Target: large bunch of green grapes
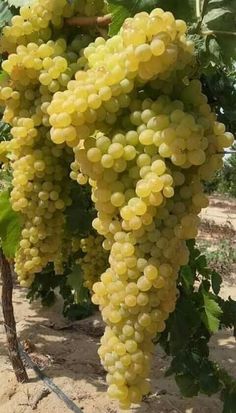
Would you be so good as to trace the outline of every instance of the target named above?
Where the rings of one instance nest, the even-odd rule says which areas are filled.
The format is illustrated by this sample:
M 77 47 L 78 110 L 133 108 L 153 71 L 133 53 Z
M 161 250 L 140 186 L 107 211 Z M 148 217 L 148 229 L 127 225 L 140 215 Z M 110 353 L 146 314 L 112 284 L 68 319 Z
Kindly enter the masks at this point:
M 100 306 L 103 318 L 107 325 L 99 352 L 103 364 L 107 371 L 108 392 L 111 397 L 119 400 L 121 407 L 128 408 L 131 403 L 138 403 L 149 390 L 149 371 L 154 336 L 165 329 L 165 321 L 174 309 L 177 296 L 176 281 L 180 266 L 189 262 L 185 240 L 196 237 L 199 220 L 198 214 L 202 208 L 207 206 L 207 199 L 203 192 L 202 180 L 208 178 L 221 164 L 221 156 L 217 154 L 232 143 L 232 135 L 225 132 L 224 125 L 217 123 L 197 80 L 189 81 L 185 75 L 193 60 L 193 45 L 185 38 L 186 26 L 183 21 L 175 20 L 172 14 L 156 8 L 151 14 L 141 13 L 131 19 L 127 19 L 118 35 L 106 41 L 100 37 L 85 49 L 84 54 L 88 62 L 86 71 L 78 71 L 75 75 L 75 80 L 70 81 L 65 92 L 56 95 L 48 109 L 52 141 L 57 143 L 65 142 L 74 148 L 75 160 L 72 164 L 71 177 L 79 182 L 88 179 L 92 187 L 92 197 L 98 214 L 92 225 L 105 239 L 102 246 L 109 251 L 109 267 L 94 286 L 93 302 Z M 152 84 L 159 91 L 155 100 L 141 98 Z M 61 111 L 63 102 L 68 104 L 68 110 Z
M 21 285 L 28 286 L 32 283 L 35 273 L 40 272 L 45 265 L 52 260 L 58 269 L 64 257 L 63 249 L 65 221 L 64 212 L 71 201 L 69 195 L 70 189 L 69 166 L 72 160 L 71 149 L 63 144 L 55 147 L 50 138 L 50 125 L 47 110 L 55 94 L 64 91 L 77 70 L 82 69 L 86 61 L 82 54 L 83 49 L 90 43 L 91 39 L 90 35 L 85 33 L 67 37 L 59 37 L 57 31 L 54 36 L 53 31 L 62 24 L 64 17 L 69 17 L 76 13 L 80 2 L 74 2 L 70 4 L 66 1 L 36 1 L 30 6 L 25 6 L 20 9 L 20 16 L 13 17 L 11 25 L 3 30 L 3 35 L 0 40 L 2 49 L 11 52 L 6 60 L 2 63 L 2 67 L 9 77 L 9 81 L 4 83 L 0 90 L 0 102 L 4 107 L 3 120 L 11 125 L 12 141 L 1 143 L 2 160 L 7 161 L 6 155 L 8 151 L 13 173 L 11 200 L 13 209 L 20 212 L 23 217 L 22 237 L 15 261 L 15 268 Z M 92 2 L 81 1 L 82 13 L 86 9 L 88 15 L 92 10 Z M 67 111 L 67 103 L 63 108 Z
M 49 41 L 53 36 L 55 30 L 63 29 L 64 23 L 64 19 L 75 15 L 90 16 L 95 16 L 106 12 L 106 2 L 103 0 L 75 0 L 71 1 L 65 0 L 35 0 L 32 4 L 23 6 L 20 9 L 20 13 L 12 18 L 11 25 L 7 26 L 3 29 L 3 36 L 0 42 L 0 47 L 1 51 L 15 52 L 18 45 L 26 45 L 32 42 L 41 43 Z
M 216 119 L 207 102 L 198 80 L 189 80 L 188 75 L 195 60 L 192 42 L 187 39 L 185 22 L 175 19 L 171 13 L 156 8 L 150 14 L 142 13 L 126 20 L 119 33 L 111 39 L 98 38 L 80 53 L 77 38 L 71 44 L 72 50 L 68 53 L 68 42 L 61 39 L 34 41 L 33 46 L 25 33 L 22 40 L 14 31 L 15 24 L 5 32 L 4 38 L 15 45 L 20 44 L 4 64 L 4 68 L 10 76 L 14 86 L 1 89 L 1 97 L 6 103 L 4 118 L 11 123 L 16 148 L 11 149 L 13 157 L 13 169 L 19 165 L 17 175 L 26 176 L 29 183 L 33 180 L 27 169 L 27 161 L 31 162 L 38 140 L 50 135 L 52 151 L 60 148 L 74 158 L 71 164 L 70 178 L 83 184 L 89 181 L 97 213 L 92 226 L 104 239 L 102 246 L 109 254 L 109 264 L 93 287 L 93 302 L 99 305 L 107 327 L 98 353 L 106 370 L 109 396 L 119 400 L 121 408 L 128 408 L 131 403 L 138 403 L 149 390 L 149 373 L 154 336 L 165 329 L 165 321 L 174 309 L 178 293 L 176 283 L 179 268 L 188 262 L 187 240 L 196 236 L 201 208 L 207 206 L 207 199 L 203 192 L 202 181 L 208 179 L 222 163 L 222 149 L 231 145 L 233 138 Z M 62 25 L 62 17 L 74 15 L 75 7 L 60 0 L 56 14 L 49 12 L 47 29 Z M 28 201 L 24 190 L 19 192 L 24 196 L 14 199 L 20 211 Z M 91 240 L 83 240 L 83 247 L 90 258 Z M 45 202 L 51 209 L 50 193 L 46 189 Z M 96 2 L 86 2 L 88 15 Z M 30 157 L 25 162 L 25 146 L 30 148 Z M 31 16 L 23 18 L 31 24 L 33 8 L 29 8 Z M 63 196 L 67 177 L 63 175 L 62 180 Z M 38 40 L 42 31 L 36 28 L 34 35 Z M 35 11 L 40 9 L 39 3 L 35 2 Z M 46 165 L 44 154 L 40 161 Z M 58 162 L 67 161 L 63 155 Z M 153 99 L 147 97 L 151 89 Z M 32 192 L 33 206 L 36 196 Z M 27 265 L 32 265 L 27 255 Z M 55 173 L 50 180 L 57 179 Z M 25 244 L 27 254 L 30 247 Z

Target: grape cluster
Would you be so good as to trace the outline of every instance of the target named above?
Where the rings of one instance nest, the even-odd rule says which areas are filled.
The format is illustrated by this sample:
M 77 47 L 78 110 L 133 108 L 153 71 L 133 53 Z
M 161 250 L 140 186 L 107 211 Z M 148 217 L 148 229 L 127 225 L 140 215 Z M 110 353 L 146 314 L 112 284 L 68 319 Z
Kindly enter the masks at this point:
M 188 252 L 185 241 L 196 236 L 199 222 L 198 214 L 208 203 L 201 180 L 209 177 L 221 165 L 222 159 L 218 152 L 232 143 L 232 135 L 225 132 L 224 125 L 217 122 L 201 90 L 201 84 L 198 80 L 188 81 L 180 75 L 192 60 L 192 45 L 185 37 L 186 25 L 181 21 L 175 21 L 172 15 L 157 9 L 150 14 L 140 13 L 133 19 L 128 19 L 118 35 L 107 41 L 99 38 L 85 49 L 84 54 L 88 61 L 88 70 L 75 73 L 75 80 L 69 82 L 67 90 L 54 98 L 48 110 L 52 127 L 51 138 L 56 143 L 61 141 L 72 144 L 75 156 L 70 176 L 81 184 L 88 179 L 92 187 L 92 198 L 98 213 L 93 225 L 97 232 L 105 237 L 103 248 L 110 251 L 109 260 L 110 265 L 93 287 L 93 302 L 100 306 L 103 318 L 107 325 L 98 353 L 107 372 L 108 394 L 119 401 L 122 408 L 128 408 L 131 403 L 139 403 L 149 389 L 149 371 L 154 336 L 165 329 L 165 321 L 174 309 L 177 296 L 176 281 L 180 266 L 188 263 Z M 155 100 L 140 97 L 151 84 L 155 84 L 157 90 L 165 90 L 169 82 L 173 82 L 169 95 L 161 95 Z M 69 110 L 61 112 L 62 101 L 70 102 Z M 178 78 L 178 84 L 172 81 Z M 70 138 L 66 136 L 70 129 Z
M 196 237 L 199 221 L 198 212 L 209 204 L 201 182 L 206 169 L 210 175 L 219 165 L 221 157 L 215 153 L 232 142 L 232 135 L 225 132 L 223 125 L 215 121 L 215 116 L 205 108 L 205 98 L 201 91 L 199 81 L 193 81 L 181 93 L 181 100 L 172 100 L 166 96 L 161 96 L 155 101 L 147 99 L 135 103 L 136 109 L 130 113 L 130 120 L 134 127 L 127 132 L 119 130 L 110 137 L 104 135 L 94 139 L 87 139 L 82 147 L 76 149 L 77 166 L 83 174 L 88 175 L 93 189 L 92 196 L 98 215 L 93 224 L 94 228 L 105 237 L 104 248 L 110 251 L 109 263 L 110 267 L 102 275 L 100 281 L 94 284 L 93 303 L 100 305 L 103 317 L 108 326 L 101 344 L 99 354 L 108 373 L 109 394 L 120 401 L 124 409 L 131 403 L 139 403 L 148 388 L 147 378 L 149 371 L 153 337 L 165 329 L 165 321 L 174 309 L 177 296 L 176 281 L 179 268 L 188 262 L 188 252 L 184 241 Z
M 78 71 L 75 75 L 75 80 L 70 81 L 65 92 L 56 94 L 48 109 L 52 126 L 51 135 L 53 142 L 58 143 L 70 141 L 72 146 L 77 146 L 79 140 L 88 138 L 95 130 L 100 128 L 103 122 L 113 126 L 124 109 L 130 105 L 130 94 L 134 89 L 136 85 L 141 85 L 158 76 L 165 79 L 174 72 L 179 72 L 193 60 L 192 49 L 192 43 L 187 40 L 185 36 L 186 26 L 183 21 L 176 21 L 171 13 L 164 13 L 161 9 L 156 9 L 149 15 L 145 13 L 140 13 L 133 19 L 127 20 L 119 34 L 106 41 L 102 38 L 97 38 L 94 44 L 89 45 L 83 52 L 88 61 L 88 71 Z M 67 109 L 62 110 L 62 104 L 67 105 Z M 146 24 L 151 30 L 145 30 Z
M 2 47 L 7 46 L 10 53 L 7 59 L 2 63 L 2 67 L 10 78 L 10 82 L 5 82 L 0 89 L 0 102 L 4 107 L 3 120 L 11 125 L 12 141 L 1 143 L 1 158 L 6 162 L 10 160 L 13 172 L 11 200 L 13 209 L 21 213 L 23 217 L 22 237 L 15 261 L 15 267 L 21 286 L 28 286 L 32 283 L 35 273 L 40 272 L 50 261 L 54 262 L 55 269 L 62 269 L 62 261 L 66 259 L 63 247 L 67 242 L 64 232 L 65 222 L 64 211 L 71 202 L 69 194 L 70 190 L 69 167 L 72 160 L 70 148 L 62 144 L 56 147 L 50 139 L 50 124 L 47 109 L 51 102 L 54 94 L 64 91 L 77 70 L 84 68 L 86 60 L 82 55 L 83 50 L 91 40 L 90 34 L 83 33 L 68 39 L 60 37 L 51 40 L 51 29 L 55 26 L 59 26 L 59 20 L 74 15 L 75 1 L 70 6 L 67 1 L 62 0 L 58 2 L 46 0 L 42 2 L 36 1 L 31 7 L 25 6 L 21 8 L 20 15 L 13 18 L 11 26 L 5 28 L 1 40 Z
M 48 248 L 51 239 L 51 222 L 56 228 L 57 240 L 63 228 L 63 210 L 71 202 L 66 191 L 68 175 L 62 172 L 72 157 L 70 177 L 81 185 L 89 182 L 92 188 L 92 198 L 98 213 L 92 224 L 99 236 L 80 240 L 79 246 L 86 255 L 79 262 L 84 271 L 86 285 L 90 288 L 101 271 L 100 279 L 93 284 L 93 302 L 100 307 L 106 327 L 99 354 L 106 370 L 109 396 L 119 400 L 121 408 L 128 408 L 131 403 L 138 403 L 149 390 L 149 372 L 154 336 L 165 329 L 165 321 L 174 309 L 178 294 L 176 281 L 180 267 L 188 262 L 186 240 L 196 237 L 199 221 L 198 213 L 209 204 L 203 190 L 203 181 L 209 178 L 222 164 L 222 149 L 231 145 L 233 137 L 216 118 L 209 105 L 198 80 L 189 80 L 188 76 L 194 63 L 193 44 L 186 37 L 186 24 L 181 20 L 175 20 L 173 14 L 157 8 L 150 13 L 140 13 L 131 19 L 127 19 L 117 35 L 107 41 L 100 37 L 86 47 L 87 37 L 77 37 L 69 44 L 62 39 L 29 42 L 25 33 L 23 41 L 14 31 L 15 22 L 4 37 L 16 45 L 20 44 L 4 64 L 4 68 L 11 77 L 14 87 L 3 87 L 0 97 L 6 104 L 4 119 L 12 124 L 13 139 L 10 145 L 13 158 L 14 184 L 12 199 L 14 209 L 21 211 L 27 218 L 20 249 L 15 263 L 22 278 L 32 279 L 32 267 L 38 256 L 44 265 L 50 260 L 55 260 L 54 247 Z M 71 5 L 60 0 L 57 14 L 49 14 L 48 19 L 54 25 L 60 27 L 62 17 L 72 16 L 79 1 Z M 95 11 L 97 2 L 89 1 L 84 6 L 85 15 Z M 38 255 L 30 242 L 36 239 L 40 244 Z M 41 29 L 36 27 L 35 37 L 41 36 Z M 35 215 L 43 220 L 34 224 Z M 109 254 L 108 266 L 103 249 Z M 45 229 L 46 219 L 51 221 Z M 32 14 L 25 19 L 31 22 Z M 24 270 L 31 272 L 25 277 Z M 35 2 L 40 13 L 39 2 Z
M 75 260 L 79 264 L 83 274 L 84 282 L 84 286 L 88 288 L 92 293 L 92 288 L 94 283 L 99 279 L 101 274 L 105 271 L 108 265 L 108 252 L 104 251 L 103 244 L 104 238 L 98 234 L 90 234 L 88 237 L 79 239 L 80 238 L 76 238 L 72 240 L 72 251 L 77 253 L 80 257 Z
M 11 26 L 4 27 L 3 32 L 3 36 L 0 42 L 0 50 L 14 53 L 18 45 L 26 45 L 32 42 L 41 43 L 41 44 L 50 40 L 53 36 L 54 30 L 62 29 L 64 25 L 64 19 L 79 14 L 83 16 L 94 16 L 100 13 L 106 12 L 106 4 L 104 0 L 74 0 L 70 2 L 66 0 L 36 0 L 30 5 L 25 5 L 20 8 L 20 14 L 13 17 L 11 21 Z

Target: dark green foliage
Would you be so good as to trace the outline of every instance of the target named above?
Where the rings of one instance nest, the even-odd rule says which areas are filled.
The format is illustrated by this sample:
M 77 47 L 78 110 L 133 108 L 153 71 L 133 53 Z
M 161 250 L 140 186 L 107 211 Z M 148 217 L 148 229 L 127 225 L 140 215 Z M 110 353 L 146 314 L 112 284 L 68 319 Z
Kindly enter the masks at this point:
M 225 160 L 224 165 L 222 169 L 216 173 L 212 180 L 208 182 L 205 186 L 206 192 L 210 193 L 217 192 L 219 193 L 228 195 L 235 198 L 236 196 L 236 153 L 234 153 L 231 155 Z
M 201 79 L 204 88 L 204 92 L 208 97 L 209 102 L 216 112 L 220 121 L 222 121 L 226 126 L 228 130 L 235 134 L 236 132 L 236 89 L 235 87 L 236 71 L 229 73 L 222 69 L 219 70 L 207 76 L 203 75 Z
M 8 23 L 9 23 L 13 15 L 11 10 L 10 9 L 8 2 L 4 0 L 2 0 L 0 4 L 0 30 Z
M 10 130 L 10 126 L 2 121 L 0 121 L 0 142 L 3 141 L 7 141 L 11 139 Z
M 196 396 L 199 392 L 209 395 L 209 396 L 221 390 L 221 396 L 224 403 L 224 413 L 231 413 L 234 401 L 236 381 L 228 376 L 229 375 L 215 363 L 209 359 L 209 350 L 208 345 L 211 335 L 220 328 L 235 328 L 236 320 L 236 302 L 229 297 L 228 300 L 224 300 L 218 296 L 222 281 L 222 277 L 214 271 L 208 268 L 205 258 L 196 247 L 194 241 L 189 241 L 188 245 L 190 252 L 190 261 L 188 266 L 182 267 L 179 275 L 178 286 L 180 293 L 175 310 L 167 321 L 167 328 L 160 336 L 158 341 L 164 349 L 168 355 L 172 357 L 171 365 L 166 374 L 171 375 L 173 374 L 182 394 L 186 397 L 191 397 Z
M 10 202 L 8 189 L 0 192 L 0 242 L 4 253 L 7 258 L 14 258 L 20 240 L 21 228 L 21 216 L 14 211 L 13 212 Z
M 93 313 L 94 307 L 91 302 L 88 291 L 87 289 L 83 287 L 83 282 L 81 270 L 78 266 L 74 266 L 73 260 L 70 260 L 65 267 L 63 275 L 56 275 L 52 264 L 47 266 L 40 274 L 37 274 L 28 292 L 27 297 L 31 302 L 37 299 L 41 300 L 42 305 L 46 306 L 50 306 L 54 304 L 57 298 L 56 289 L 63 299 L 63 315 L 71 320 L 76 320 L 86 318 Z
M 236 252 L 234 244 L 233 240 L 223 240 L 219 242 L 214 247 L 211 242 L 208 241 L 199 243 L 199 247 L 206 257 L 208 264 L 209 268 L 213 271 L 213 275 L 212 275 L 215 288 L 217 289 L 217 277 L 219 272 L 226 280 L 229 276 L 233 269 L 233 266 L 236 262 Z M 222 230 L 223 232 L 223 227 Z
M 68 232 L 74 236 L 86 237 L 91 233 L 92 229 L 92 221 L 95 217 L 96 213 L 94 206 L 91 200 L 91 190 L 89 185 L 83 186 L 79 185 L 76 183 L 72 182 L 71 187 L 71 191 L 70 195 L 72 199 L 72 205 L 68 207 L 65 212 L 66 218 L 66 224 Z
M 53 265 L 48 265 L 41 273 L 36 275 L 35 279 L 29 290 L 28 297 L 31 301 L 40 298 L 43 305 L 51 305 L 55 302 L 56 296 L 55 290 L 57 289 L 64 301 L 63 314 L 70 319 L 74 320 L 84 318 L 90 315 L 93 311 L 94 307 L 91 302 L 88 289 L 83 286 L 83 274 L 80 266 L 75 263 L 78 256 L 83 256 L 82 251 L 77 254 L 72 254 L 64 265 L 64 272 L 60 275 L 56 275 L 54 271 Z M 91 190 L 89 186 L 81 186 L 76 183 L 72 182 L 70 195 L 73 203 L 65 210 L 66 220 L 66 232 L 68 237 L 82 238 L 88 236 L 93 232 L 92 221 L 95 216 L 94 204 L 91 200 Z

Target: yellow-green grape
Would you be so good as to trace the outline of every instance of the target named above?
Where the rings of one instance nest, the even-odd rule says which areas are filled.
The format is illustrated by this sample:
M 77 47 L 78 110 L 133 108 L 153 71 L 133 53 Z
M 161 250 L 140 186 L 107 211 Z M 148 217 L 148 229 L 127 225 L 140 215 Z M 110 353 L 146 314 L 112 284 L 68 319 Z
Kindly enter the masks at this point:
M 13 189 L 11 193 L 11 201 L 13 210 L 20 212 L 23 217 L 23 229 L 21 235 L 20 246 L 16 254 L 15 261 L 15 269 L 20 283 L 24 286 L 28 286 L 33 280 L 35 273 L 39 272 L 46 266 L 48 262 L 55 262 L 58 267 L 63 247 L 64 231 L 65 219 L 63 213 L 66 207 L 71 202 L 69 196 L 68 179 L 66 173 L 66 165 L 65 161 L 68 157 L 67 153 L 61 150 L 61 157 L 55 157 L 53 151 L 53 146 L 50 141 L 43 143 L 42 138 L 37 141 L 41 149 L 30 147 L 24 149 L 24 156 L 20 156 L 12 165 L 13 171 Z M 14 146 L 15 137 L 10 143 Z M 13 151 L 17 156 L 17 150 Z M 42 130 L 42 134 L 46 132 Z
M 99 235 L 90 235 L 89 237 L 78 240 L 74 240 L 73 245 L 73 250 L 77 252 L 81 250 L 84 255 L 82 258 L 78 258 L 77 261 L 81 268 L 83 275 L 84 280 L 84 284 L 92 293 L 92 287 L 95 282 L 98 281 L 101 275 L 105 270 L 108 266 L 108 255 L 107 251 L 103 247 L 103 242 L 105 242 L 103 237 Z
M 75 15 L 80 15 L 95 16 L 101 13 L 106 13 L 106 2 L 103 0 L 93 1 L 95 0 L 88 0 L 84 2 L 69 2 L 66 0 L 36 0 L 29 5 L 25 5 L 20 8 L 20 13 L 12 18 L 10 25 L 4 28 L 0 46 L 2 51 L 14 52 L 18 45 L 26 44 L 32 41 L 46 40 L 50 40 L 52 34 L 51 25 L 58 29 L 62 29 L 64 22 L 64 18 L 69 18 Z M 82 43 L 81 48 L 79 43 L 79 49 L 85 47 L 87 44 Z M 73 46 L 75 50 L 75 43 Z
M 175 21 L 174 17 L 157 9 L 157 15 L 139 14 L 125 22 L 119 33 L 106 41 L 102 38 L 98 38 L 84 50 L 84 56 L 87 61 L 87 71 L 78 70 L 75 76 L 75 80 L 70 81 L 67 86 L 67 90 L 62 94 L 55 94 L 53 101 L 48 107 L 48 113 L 50 117 L 50 123 L 53 127 L 50 134 L 54 143 L 61 143 L 64 126 L 55 121 L 55 115 L 59 114 L 63 104 L 70 117 L 70 126 L 81 129 L 82 125 L 86 125 L 87 137 L 94 132 L 88 119 L 88 111 L 93 110 L 93 123 L 99 120 L 101 113 L 103 121 L 111 125 L 116 123 L 119 112 L 130 105 L 130 95 L 135 89 L 135 80 L 145 83 L 164 73 L 166 79 L 175 71 L 182 70 L 194 60 L 192 47 L 190 42 L 186 40 L 183 32 L 185 25 Z M 153 145 L 154 131 L 148 128 L 139 137 L 141 143 Z M 74 139 L 70 144 L 74 147 L 78 145 L 78 140 Z M 81 141 L 84 137 L 78 129 L 77 134 Z M 42 82 L 49 82 L 48 76 L 43 76 Z M 104 157 L 104 165 L 109 165 L 108 157 Z M 74 102 L 74 106 L 69 104 L 69 102 Z M 123 166 L 116 166 L 119 170 Z M 145 24 L 149 27 L 148 33 Z M 139 122 L 140 118 L 135 121 Z M 66 109 L 67 105 L 70 109 Z
M 110 396 L 119 400 L 122 407 L 139 402 L 149 385 L 148 380 L 153 338 L 157 332 L 162 332 L 165 328 L 165 321 L 174 309 L 177 295 L 176 280 L 179 268 L 188 262 L 188 252 L 185 241 L 196 236 L 199 223 L 198 214 L 202 208 L 207 206 L 207 199 L 203 192 L 203 186 L 201 182 L 201 171 L 208 159 L 217 152 L 218 136 L 226 132 L 217 124 L 210 113 L 204 122 L 199 107 L 194 106 L 194 112 L 190 115 L 185 108 L 185 101 L 171 101 L 167 96 L 160 96 L 155 102 L 150 100 L 141 102 L 140 120 L 143 126 L 141 131 L 131 113 L 130 118 L 134 126 L 134 131 L 115 133 L 109 137 L 104 135 L 96 140 L 88 139 L 83 147 L 76 149 L 76 168 L 94 179 L 92 198 L 98 213 L 93 223 L 94 228 L 105 238 L 110 251 L 109 262 L 110 266 L 93 286 L 93 302 L 99 305 L 107 327 L 99 352 L 103 364 L 108 373 L 107 380 Z M 125 169 L 117 170 L 116 161 L 126 160 Z M 199 149 L 197 156 L 191 162 L 187 160 L 188 154 Z M 159 149 L 162 144 L 167 145 L 169 153 L 161 154 Z M 132 158 L 127 159 L 126 146 L 132 147 Z M 201 90 L 196 97 L 201 105 Z M 226 135 L 227 144 L 231 142 L 230 136 Z M 194 146 L 187 144 L 190 137 Z M 180 162 L 181 154 L 184 158 L 184 162 Z M 203 151 L 204 156 L 198 161 Z

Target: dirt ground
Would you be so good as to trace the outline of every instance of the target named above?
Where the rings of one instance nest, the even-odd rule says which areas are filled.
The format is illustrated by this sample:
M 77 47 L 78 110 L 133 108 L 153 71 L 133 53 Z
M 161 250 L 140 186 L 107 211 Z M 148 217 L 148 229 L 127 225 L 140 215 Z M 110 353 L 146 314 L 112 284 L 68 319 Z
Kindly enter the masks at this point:
M 116 403 L 109 400 L 106 394 L 105 373 L 100 364 L 97 352 L 99 338 L 102 333 L 103 327 L 98 315 L 80 322 L 70 323 L 61 316 L 61 304 L 59 300 L 52 309 L 43 309 L 39 303 L 29 304 L 25 297 L 25 291 L 16 286 L 14 293 L 14 303 L 17 322 L 17 328 L 21 342 L 28 339 L 33 346 L 31 355 L 32 359 L 44 368 L 44 372 L 81 408 L 84 413 L 118 413 L 119 411 Z M 153 393 L 140 407 L 131 409 L 132 413 L 222 413 L 222 405 L 217 397 L 198 396 L 192 399 L 185 399 L 181 397 L 173 379 L 164 377 L 164 373 L 170 362 L 158 346 L 153 361 Z M 5 334 L 0 311 L 0 413 L 32 413 L 31 403 L 36 394 L 44 387 L 42 381 L 38 380 L 33 370 L 28 370 L 30 382 L 22 385 L 17 383 L 12 372 L 8 358 L 5 343 Z M 231 330 L 217 333 L 211 343 L 211 357 L 219 362 L 231 375 L 236 376 L 236 343 Z M 227 220 L 231 220 L 233 226 L 236 230 L 236 205 L 231 202 L 213 198 L 210 205 L 202 215 L 204 219 L 213 220 L 218 224 L 224 224 Z M 66 413 L 70 411 L 56 395 L 52 393 L 40 401 L 35 411 L 39 413 Z M 236 298 L 236 274 L 232 274 L 228 281 L 223 283 L 222 296 Z

